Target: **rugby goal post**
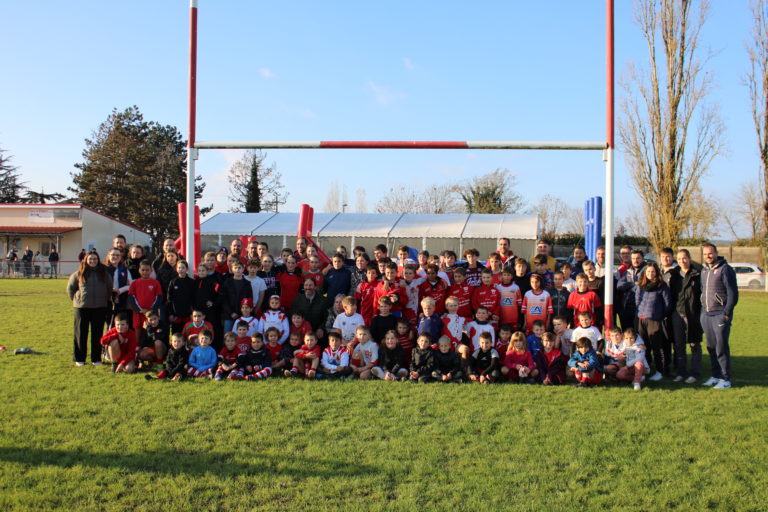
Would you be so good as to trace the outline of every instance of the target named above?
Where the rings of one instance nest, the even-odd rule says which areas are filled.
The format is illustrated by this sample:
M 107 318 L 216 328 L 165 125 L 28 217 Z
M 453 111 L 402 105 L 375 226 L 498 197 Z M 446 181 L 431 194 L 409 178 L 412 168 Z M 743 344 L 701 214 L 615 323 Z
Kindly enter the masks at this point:
M 614 309 L 614 281 L 613 266 L 614 244 L 614 83 L 614 0 L 606 0 L 606 138 L 605 142 L 559 141 L 269 141 L 196 141 L 196 100 L 198 0 L 190 0 L 188 103 L 188 141 L 186 206 L 188 219 L 194 218 L 195 198 L 194 192 L 195 178 L 195 163 L 200 149 L 458 149 L 489 150 L 600 150 L 605 164 L 605 244 L 607 263 L 610 270 L 605 274 L 605 319 L 604 324 L 607 328 L 613 325 Z M 185 238 L 187 254 L 194 254 L 194 224 L 189 221 L 186 225 L 187 233 Z

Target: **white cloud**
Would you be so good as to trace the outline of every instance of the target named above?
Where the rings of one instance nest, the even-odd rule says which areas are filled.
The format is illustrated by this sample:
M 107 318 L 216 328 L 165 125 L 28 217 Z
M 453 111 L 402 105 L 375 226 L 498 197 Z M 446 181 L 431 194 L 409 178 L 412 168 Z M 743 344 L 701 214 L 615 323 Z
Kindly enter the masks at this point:
M 407 95 L 403 92 L 394 90 L 388 87 L 377 84 L 372 81 L 368 81 L 367 85 L 369 89 L 374 95 L 376 102 L 383 105 L 388 105 L 404 99 Z
M 269 79 L 275 78 L 278 76 L 268 68 L 266 67 L 261 67 L 260 69 L 259 67 L 259 72 L 262 77 Z
M 405 57 L 401 59 L 403 64 L 406 69 L 411 70 L 415 69 L 415 66 L 410 58 L 406 57 Z

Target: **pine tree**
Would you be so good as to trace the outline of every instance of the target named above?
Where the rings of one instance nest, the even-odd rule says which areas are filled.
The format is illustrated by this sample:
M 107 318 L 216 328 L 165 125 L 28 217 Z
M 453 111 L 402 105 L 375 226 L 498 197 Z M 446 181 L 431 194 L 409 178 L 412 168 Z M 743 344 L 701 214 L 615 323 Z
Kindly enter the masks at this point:
M 0 149 L 0 203 L 16 203 L 22 201 L 22 194 L 25 189 L 24 185 L 20 180 L 21 178 L 17 172 L 18 168 L 10 163 L 12 158 L 4 156 L 5 150 Z
M 230 193 L 229 198 L 234 204 L 232 212 L 247 212 L 251 213 L 274 209 L 276 211 L 278 206 L 286 203 L 288 195 L 281 182 L 281 173 L 277 171 L 275 162 L 269 166 L 265 165 L 266 154 L 259 150 L 248 150 L 240 160 L 234 163 L 228 172 L 228 180 L 230 184 Z

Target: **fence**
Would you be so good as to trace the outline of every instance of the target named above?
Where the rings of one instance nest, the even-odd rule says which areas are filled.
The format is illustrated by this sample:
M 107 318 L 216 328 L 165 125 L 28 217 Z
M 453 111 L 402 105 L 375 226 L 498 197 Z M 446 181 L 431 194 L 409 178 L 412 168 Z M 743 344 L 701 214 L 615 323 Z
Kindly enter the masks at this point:
M 80 267 L 80 262 L 77 260 L 60 260 L 52 272 L 51 264 L 47 261 L 39 262 L 25 262 L 18 259 L 15 261 L 10 261 L 6 259 L 0 259 L 0 277 L 5 278 L 46 278 L 54 276 L 61 278 L 66 278 Z

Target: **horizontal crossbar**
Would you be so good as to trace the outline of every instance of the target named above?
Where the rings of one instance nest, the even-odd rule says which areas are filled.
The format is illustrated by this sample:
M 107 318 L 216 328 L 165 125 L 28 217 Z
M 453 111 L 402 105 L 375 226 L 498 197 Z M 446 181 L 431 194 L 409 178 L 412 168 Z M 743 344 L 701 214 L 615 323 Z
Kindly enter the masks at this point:
M 606 142 L 536 141 L 531 142 L 519 141 L 245 141 L 241 142 L 231 141 L 196 141 L 194 147 L 200 149 L 510 149 L 533 150 L 603 150 L 607 148 Z

